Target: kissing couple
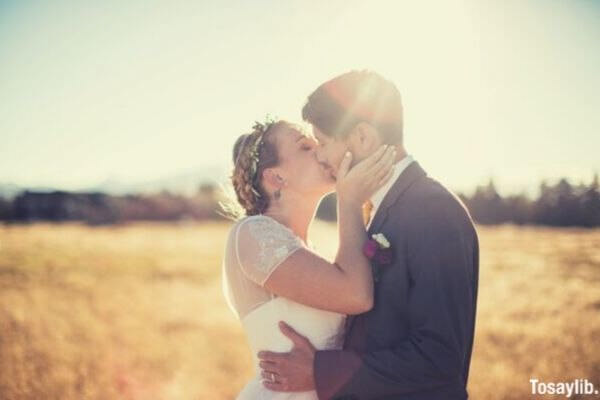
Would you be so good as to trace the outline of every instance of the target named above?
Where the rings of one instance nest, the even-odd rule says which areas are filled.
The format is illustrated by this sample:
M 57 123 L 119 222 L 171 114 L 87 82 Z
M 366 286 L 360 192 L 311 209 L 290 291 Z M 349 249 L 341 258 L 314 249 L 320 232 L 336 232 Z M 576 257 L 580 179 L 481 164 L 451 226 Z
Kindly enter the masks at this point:
M 479 270 L 478 237 L 469 213 L 459 198 L 427 173 L 403 146 L 403 109 L 400 92 L 393 83 L 373 71 L 350 71 L 324 83 L 308 96 L 301 115 L 313 130 L 305 133 L 298 125 L 281 120 L 255 124 L 252 132 L 240 136 L 234 145 L 232 182 L 240 212 L 228 235 L 222 267 L 224 296 L 243 326 L 253 355 L 256 374 L 238 394 L 237 400 L 338 399 L 467 400 L 467 384 L 474 338 Z M 334 190 L 337 196 L 339 246 L 333 262 L 316 253 L 307 235 L 321 198 Z

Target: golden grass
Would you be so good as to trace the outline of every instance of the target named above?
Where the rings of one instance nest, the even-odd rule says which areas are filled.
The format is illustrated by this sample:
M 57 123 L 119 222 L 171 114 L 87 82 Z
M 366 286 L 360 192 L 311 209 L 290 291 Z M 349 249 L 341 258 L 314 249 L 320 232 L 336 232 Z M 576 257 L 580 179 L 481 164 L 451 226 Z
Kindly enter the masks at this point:
M 241 327 L 226 306 L 221 293 L 220 264 L 228 223 L 179 224 L 140 224 L 92 228 L 77 224 L 0 225 L 0 399 L 232 399 L 252 374 L 251 359 Z M 543 381 L 564 381 L 585 377 L 600 387 L 600 231 L 560 230 L 506 226 L 495 228 L 479 227 L 482 256 L 476 339 L 469 386 L 470 398 L 486 400 L 531 398 L 529 379 L 535 377 Z M 322 253 L 331 257 L 336 246 L 333 226 L 318 222 L 310 234 Z

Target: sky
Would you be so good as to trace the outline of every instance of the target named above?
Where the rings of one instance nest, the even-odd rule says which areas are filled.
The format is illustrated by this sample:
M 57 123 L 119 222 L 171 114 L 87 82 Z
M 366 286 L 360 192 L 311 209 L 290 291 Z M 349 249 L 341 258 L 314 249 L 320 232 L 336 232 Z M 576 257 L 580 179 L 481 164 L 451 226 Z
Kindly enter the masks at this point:
M 374 69 L 393 81 L 402 93 L 405 112 L 405 145 L 429 174 L 455 190 L 467 191 L 493 178 L 502 191 L 532 190 L 543 179 L 569 178 L 574 182 L 589 182 L 600 166 L 600 1 L 353 1 L 138 1 L 0 1 L 0 182 L 78 190 L 110 179 L 126 182 L 145 181 L 214 166 L 229 169 L 234 140 L 267 114 L 296 121 L 308 94 L 324 81 L 352 69 Z

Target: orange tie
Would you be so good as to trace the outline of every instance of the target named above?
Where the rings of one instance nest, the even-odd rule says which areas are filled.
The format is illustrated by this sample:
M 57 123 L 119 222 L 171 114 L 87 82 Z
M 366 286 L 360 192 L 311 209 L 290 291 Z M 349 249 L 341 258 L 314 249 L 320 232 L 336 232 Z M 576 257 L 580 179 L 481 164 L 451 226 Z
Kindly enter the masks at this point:
M 362 208 L 363 220 L 366 228 L 370 220 L 371 216 L 371 212 L 373 208 L 373 203 L 370 201 L 372 200 L 368 200 L 363 204 Z

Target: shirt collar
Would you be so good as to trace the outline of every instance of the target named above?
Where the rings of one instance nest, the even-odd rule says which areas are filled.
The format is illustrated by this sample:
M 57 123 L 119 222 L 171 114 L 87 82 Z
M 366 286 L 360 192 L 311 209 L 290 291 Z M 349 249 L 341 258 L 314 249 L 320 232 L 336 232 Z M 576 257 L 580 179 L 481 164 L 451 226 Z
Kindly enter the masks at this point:
M 386 183 L 385 185 L 380 188 L 372 195 L 370 199 L 373 205 L 372 214 L 370 215 L 374 215 L 374 214 L 383 200 L 385 196 L 395 182 L 401 174 L 408 166 L 414 159 L 411 155 L 407 155 L 401 160 L 394 164 L 392 168 L 394 169 L 393 173 L 391 177 Z

